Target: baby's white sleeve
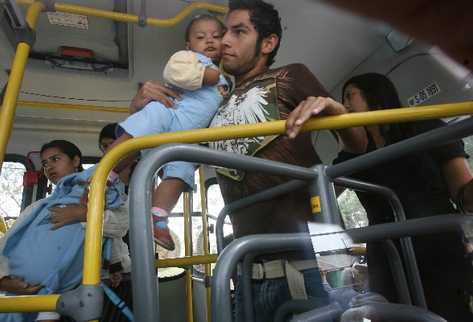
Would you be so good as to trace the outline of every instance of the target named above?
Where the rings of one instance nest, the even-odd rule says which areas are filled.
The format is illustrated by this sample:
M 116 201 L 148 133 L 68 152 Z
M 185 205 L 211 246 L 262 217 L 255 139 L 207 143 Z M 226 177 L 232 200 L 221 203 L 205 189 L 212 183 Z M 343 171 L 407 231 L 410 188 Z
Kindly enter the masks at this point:
M 204 76 L 206 66 L 204 64 L 197 53 L 187 50 L 179 51 L 172 55 L 165 67 L 163 73 L 163 77 L 166 82 L 179 88 L 192 91 L 201 88 Z
M 60 320 L 60 316 L 58 313 L 54 312 L 40 312 L 37 317 L 36 320 L 36 321 L 53 320 Z

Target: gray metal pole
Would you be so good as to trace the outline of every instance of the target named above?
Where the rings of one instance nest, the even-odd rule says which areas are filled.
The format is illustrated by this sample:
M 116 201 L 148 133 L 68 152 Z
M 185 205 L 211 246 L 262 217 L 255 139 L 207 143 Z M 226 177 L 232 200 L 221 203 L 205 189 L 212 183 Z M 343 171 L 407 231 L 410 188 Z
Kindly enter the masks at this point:
M 283 251 L 301 248 L 309 242 L 311 242 L 311 236 L 303 233 L 297 234 L 274 234 L 254 235 L 242 237 L 234 241 L 222 251 L 214 271 L 214 277 L 212 287 L 212 301 L 214 309 L 212 315 L 212 320 L 222 322 L 232 322 L 230 291 L 229 281 L 236 266 L 243 256 L 248 253 L 267 252 L 274 250 Z M 345 234 L 355 242 L 364 242 L 391 239 L 396 239 L 408 236 L 415 236 L 419 235 L 461 230 L 464 224 L 473 222 L 473 217 L 465 215 L 440 215 L 438 216 L 408 220 L 404 222 L 399 222 L 383 224 L 348 230 L 339 232 L 341 234 Z
M 149 157 L 144 163 L 140 162 L 133 173 L 130 185 L 129 201 L 130 223 L 130 243 L 132 263 L 132 280 L 133 310 L 136 322 L 155 321 L 160 322 L 159 311 L 158 280 L 156 275 L 155 260 L 155 253 L 150 214 L 153 186 L 153 177 L 154 171 L 149 168 Z
M 331 181 L 327 176 L 325 172 L 326 166 L 322 165 L 318 165 L 314 167 L 317 171 L 317 178 L 311 183 L 309 191 L 310 191 L 311 198 L 320 198 L 320 204 L 321 210 L 320 214 L 314 216 L 314 220 L 319 223 L 332 224 L 341 226 L 341 219 L 338 208 L 337 201 L 333 185 Z
M 427 310 L 408 305 L 388 303 L 370 303 L 360 307 L 356 307 L 348 310 L 342 314 L 340 321 L 343 322 L 361 322 L 367 319 L 374 320 L 405 322 L 447 322 L 445 319 Z
M 349 178 L 342 177 L 334 179 L 334 183 L 344 187 L 359 191 L 377 194 L 382 196 L 388 200 L 393 211 L 394 218 L 397 222 L 406 220 L 406 217 L 402 203 L 394 191 L 390 188 Z M 400 238 L 400 243 L 403 257 L 407 270 L 407 275 L 412 293 L 413 301 L 414 304 L 423 308 L 427 308 L 423 287 L 412 242 L 410 237 Z
M 473 134 L 473 118 L 469 118 L 447 126 L 429 131 L 416 136 L 371 152 L 333 166 L 327 167 L 326 172 L 330 178 L 335 178 L 343 176 L 348 176 L 354 173 L 377 165 L 387 161 L 395 159 L 410 153 L 431 148 L 459 138 L 465 137 Z
M 394 285 L 396 289 L 399 298 L 399 302 L 403 304 L 412 305 L 412 301 L 411 299 L 403 265 L 398 251 L 392 240 L 384 240 L 383 243 L 383 249 L 389 262 L 389 265 L 393 279 Z
M 158 288 L 155 267 L 154 246 L 150 221 L 150 211 L 153 187 L 153 175 L 161 166 L 168 162 L 178 160 L 196 162 L 239 169 L 291 177 L 296 179 L 309 180 L 314 178 L 316 174 L 313 170 L 298 166 L 256 158 L 216 151 L 193 145 L 166 145 L 156 149 L 150 153 L 137 165 L 130 184 L 130 241 L 132 261 L 132 274 L 134 309 L 137 322 L 159 321 L 158 296 Z
M 285 194 L 303 187 L 309 184 L 305 181 L 297 180 L 293 180 L 288 182 L 263 191 L 244 198 L 231 203 L 225 206 L 220 212 L 216 220 L 216 224 L 215 228 L 216 233 L 217 249 L 218 253 L 222 252 L 224 241 L 223 228 L 226 216 L 232 213 L 233 211 L 247 207 L 255 203 L 260 202 L 266 201 Z
M 305 246 L 311 239 L 309 234 L 299 233 L 297 234 L 271 234 L 244 236 L 234 241 L 223 250 L 220 256 L 214 271 L 214 276 L 212 286 L 212 299 L 213 307 L 219 309 L 214 309 L 212 313 L 212 321 L 225 322 L 232 322 L 232 310 L 230 294 L 230 286 L 229 281 L 237 264 L 245 254 L 251 253 L 264 252 L 275 250 L 281 251 L 299 249 Z

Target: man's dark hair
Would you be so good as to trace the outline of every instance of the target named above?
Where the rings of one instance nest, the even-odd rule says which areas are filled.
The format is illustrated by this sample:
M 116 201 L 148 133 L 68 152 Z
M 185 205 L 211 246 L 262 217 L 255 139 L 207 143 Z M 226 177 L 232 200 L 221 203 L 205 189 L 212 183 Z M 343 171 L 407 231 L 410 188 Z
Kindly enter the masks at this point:
M 185 41 L 189 41 L 190 39 L 190 35 L 192 28 L 194 24 L 200 21 L 212 21 L 216 22 L 219 26 L 221 30 L 223 35 L 225 28 L 224 24 L 217 17 L 210 14 L 200 14 L 200 15 L 193 16 L 190 22 L 188 24 L 185 30 Z
M 76 145 L 71 142 L 64 140 L 53 140 L 43 145 L 40 150 L 40 155 L 45 151 L 52 148 L 56 148 L 66 155 L 72 160 L 73 158 L 77 156 L 80 160 L 80 164 L 78 168 L 78 171 L 83 171 L 82 162 L 82 154 L 80 150 Z
M 278 43 L 272 52 L 268 55 L 267 67 L 273 64 L 281 42 L 282 34 L 281 20 L 278 12 L 273 5 L 260 0 L 229 0 L 229 12 L 236 10 L 248 10 L 249 12 L 250 20 L 258 33 L 257 50 L 261 49 L 262 40 L 272 34 L 277 35 L 279 39 Z
M 116 131 L 117 123 L 111 123 L 106 125 L 105 125 L 100 132 L 99 137 L 99 145 L 103 138 L 109 138 L 115 140 L 117 139 Z

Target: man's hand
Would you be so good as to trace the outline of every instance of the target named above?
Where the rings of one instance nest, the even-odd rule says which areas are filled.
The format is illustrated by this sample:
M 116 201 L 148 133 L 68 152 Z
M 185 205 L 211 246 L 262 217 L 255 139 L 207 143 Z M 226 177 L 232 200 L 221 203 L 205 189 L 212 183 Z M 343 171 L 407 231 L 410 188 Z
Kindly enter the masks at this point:
M 26 282 L 21 278 L 9 276 L 4 276 L 0 281 L 0 290 L 3 291 L 13 293 L 19 295 L 32 295 L 37 293 L 43 286 L 39 285 L 31 285 Z
M 115 273 L 110 273 L 110 283 L 113 288 L 117 288 L 120 284 L 122 280 L 122 273 L 120 272 L 113 272 Z
M 85 222 L 87 217 L 87 209 L 85 205 L 79 204 L 69 204 L 62 207 L 56 207 L 50 208 L 50 220 L 53 225 L 52 230 L 58 229 L 66 225 L 73 224 L 80 222 Z
M 289 115 L 286 124 L 286 133 L 290 139 L 294 139 L 299 133 L 302 127 L 311 117 L 319 115 L 336 115 L 343 114 L 347 112 L 343 105 L 328 97 L 316 97 L 310 96 L 305 100 L 300 103 Z
M 172 108 L 174 104 L 173 99 L 180 99 L 180 94 L 157 81 L 146 81 L 141 87 L 138 92 L 133 99 L 130 106 L 130 113 L 132 114 L 140 110 L 147 104 L 152 101 L 159 101 L 168 108 Z

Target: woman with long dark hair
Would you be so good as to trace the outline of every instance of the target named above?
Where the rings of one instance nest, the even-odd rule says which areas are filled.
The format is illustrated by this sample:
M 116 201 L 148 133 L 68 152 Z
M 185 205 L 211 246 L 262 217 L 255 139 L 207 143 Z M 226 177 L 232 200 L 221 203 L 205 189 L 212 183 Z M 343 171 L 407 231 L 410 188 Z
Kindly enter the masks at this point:
M 426 151 L 419 151 L 356 173 L 351 176 L 360 180 L 385 186 L 393 189 L 402 202 L 408 219 L 460 212 L 460 207 L 465 211 L 473 211 L 473 178 L 467 165 L 463 142 L 459 140 L 447 144 L 439 145 Z M 443 233 L 413 238 L 414 246 L 428 307 L 432 311 L 444 317 L 449 321 L 462 322 L 473 321 L 473 315 L 469 307 L 473 277 L 471 261 L 465 250 L 466 241 L 462 233 Z M 385 75 L 370 73 L 353 77 L 346 82 L 343 88 L 343 105 L 330 98 L 314 97 L 307 100 L 288 118 L 287 129 L 289 137 L 295 137 L 304 123 L 312 116 L 321 114 L 328 105 L 349 113 L 401 107 L 400 99 L 393 83 Z M 365 126 L 366 142 L 366 153 L 445 125 L 440 119 L 405 123 Z M 380 293 L 393 302 L 397 301 L 395 289 L 385 254 L 380 243 L 368 243 L 368 263 L 370 286 L 372 290 Z M 395 221 L 388 201 L 371 194 L 356 193 L 367 213 L 370 225 Z M 361 155 L 342 150 L 334 162 L 339 163 Z

